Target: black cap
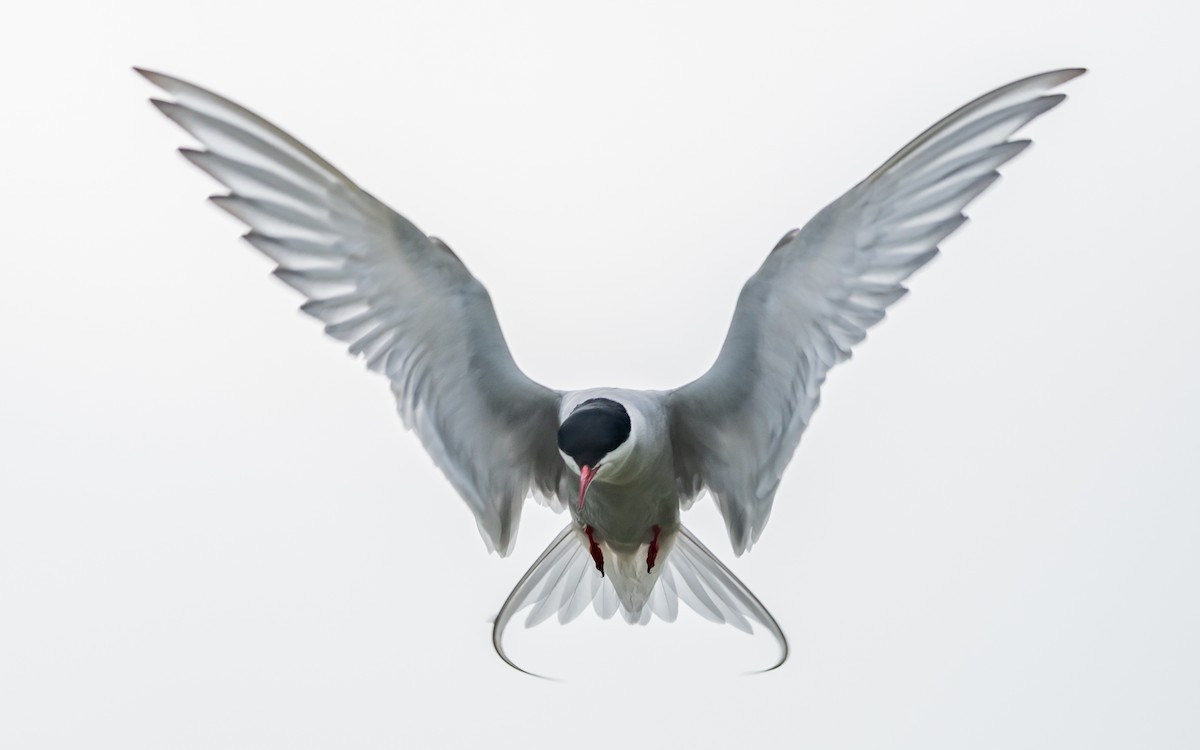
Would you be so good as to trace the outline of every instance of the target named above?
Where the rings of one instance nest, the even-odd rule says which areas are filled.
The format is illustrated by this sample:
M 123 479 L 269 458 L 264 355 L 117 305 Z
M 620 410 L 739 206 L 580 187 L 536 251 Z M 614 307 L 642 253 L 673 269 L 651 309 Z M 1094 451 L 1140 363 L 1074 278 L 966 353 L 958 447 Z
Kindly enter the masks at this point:
M 579 466 L 595 467 L 602 458 L 626 441 L 631 431 L 631 421 L 625 408 L 617 402 L 606 398 L 593 398 L 581 403 L 561 425 L 558 431 L 558 447 L 565 453 L 573 458 Z

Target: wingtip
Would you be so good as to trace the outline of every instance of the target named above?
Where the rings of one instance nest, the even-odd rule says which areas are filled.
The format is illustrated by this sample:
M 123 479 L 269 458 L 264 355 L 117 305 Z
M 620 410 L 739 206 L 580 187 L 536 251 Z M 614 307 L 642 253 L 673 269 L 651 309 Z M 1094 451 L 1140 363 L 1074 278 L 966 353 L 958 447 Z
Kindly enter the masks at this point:
M 1088 68 L 1078 67 L 1052 70 L 1032 76 L 1025 80 L 1041 79 L 1045 80 L 1049 79 L 1051 87 L 1059 86 L 1088 72 Z
M 199 87 L 184 80 L 153 70 L 134 66 L 133 70 L 164 92 L 176 97 L 193 95 L 198 92 L 214 96 L 210 92 L 206 92 Z
M 166 90 L 165 82 L 170 81 L 170 77 L 156 71 L 137 66 L 132 66 L 132 70 L 156 86 L 162 89 Z

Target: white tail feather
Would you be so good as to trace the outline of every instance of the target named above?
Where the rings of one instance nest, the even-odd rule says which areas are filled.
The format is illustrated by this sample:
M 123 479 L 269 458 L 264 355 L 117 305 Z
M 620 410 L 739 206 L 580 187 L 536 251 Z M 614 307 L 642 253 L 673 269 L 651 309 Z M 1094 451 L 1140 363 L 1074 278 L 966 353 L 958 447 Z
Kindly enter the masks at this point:
M 563 625 L 575 619 L 590 605 L 600 618 L 609 619 L 619 612 L 627 622 L 645 625 L 654 616 L 673 623 L 678 616 L 680 599 L 705 619 L 718 623 L 726 623 L 749 634 L 755 623 L 766 629 L 776 640 L 780 648 L 779 658 L 766 672 L 783 664 L 788 654 L 787 641 L 777 622 L 746 586 L 685 528 L 681 527 L 661 574 L 644 607 L 637 611 L 629 611 L 622 605 L 613 583 L 596 569 L 583 537 L 571 523 L 560 533 L 519 581 L 494 619 L 493 644 L 498 655 L 514 669 L 531 675 L 508 658 L 502 647 L 503 632 L 514 616 L 523 609 L 531 609 L 525 620 L 526 627 L 532 627 L 555 615 Z

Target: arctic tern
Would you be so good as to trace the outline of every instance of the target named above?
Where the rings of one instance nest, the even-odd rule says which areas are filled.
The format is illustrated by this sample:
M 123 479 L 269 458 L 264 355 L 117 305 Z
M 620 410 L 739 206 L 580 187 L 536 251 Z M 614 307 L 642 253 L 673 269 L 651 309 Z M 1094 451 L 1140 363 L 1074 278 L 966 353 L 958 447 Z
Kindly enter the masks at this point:
M 503 630 L 516 613 L 530 607 L 527 626 L 554 616 L 566 623 L 590 606 L 604 619 L 619 613 L 630 623 L 676 619 L 681 600 L 705 618 L 750 632 L 752 622 L 774 635 L 781 653 L 772 670 L 787 658 L 787 641 L 775 620 L 749 589 L 681 524 L 680 516 L 704 491 L 715 498 L 736 556 L 752 548 L 767 522 L 780 480 L 818 403 L 825 377 L 907 291 L 902 282 L 939 252 L 937 245 L 966 221 L 962 210 L 999 177 L 997 170 L 1031 143 L 1011 136 L 1066 97 L 1048 92 L 1085 71 L 1067 68 L 1025 78 L 983 95 L 936 123 L 800 228 L 785 234 L 741 291 L 724 345 L 710 370 L 693 382 L 668 392 L 605 388 L 563 393 L 533 382 L 518 369 L 505 343 L 488 293 L 451 249 L 357 186 L 317 154 L 261 117 L 203 88 L 159 73 L 136 69 L 173 99 L 152 101 L 159 110 L 198 140 L 204 149 L 181 149 L 184 156 L 231 191 L 210 199 L 251 228 L 243 238 L 278 265 L 273 274 L 308 298 L 300 308 L 389 381 L 401 416 L 469 507 L 487 548 L 504 556 L 512 551 L 523 503 L 533 494 L 571 519 L 515 587 L 494 620 L 493 643 L 502 660 L 519 670 L 502 649 Z

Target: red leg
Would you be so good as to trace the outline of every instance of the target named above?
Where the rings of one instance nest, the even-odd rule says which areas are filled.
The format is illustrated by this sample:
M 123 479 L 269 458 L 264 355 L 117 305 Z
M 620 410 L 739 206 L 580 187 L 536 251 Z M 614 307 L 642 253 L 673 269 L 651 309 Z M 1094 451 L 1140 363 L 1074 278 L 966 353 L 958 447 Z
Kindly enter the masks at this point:
M 600 573 L 603 578 L 604 574 L 604 560 L 602 551 L 594 538 L 593 531 L 590 526 L 585 525 L 584 530 L 589 542 L 589 547 L 590 553 L 595 563 L 596 568 Z
M 659 525 L 652 526 L 653 536 L 648 549 L 647 558 L 647 572 L 650 573 L 656 562 L 658 551 L 658 541 L 661 530 Z

